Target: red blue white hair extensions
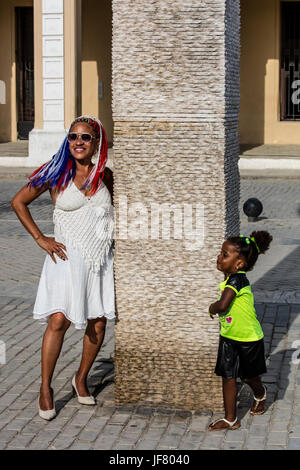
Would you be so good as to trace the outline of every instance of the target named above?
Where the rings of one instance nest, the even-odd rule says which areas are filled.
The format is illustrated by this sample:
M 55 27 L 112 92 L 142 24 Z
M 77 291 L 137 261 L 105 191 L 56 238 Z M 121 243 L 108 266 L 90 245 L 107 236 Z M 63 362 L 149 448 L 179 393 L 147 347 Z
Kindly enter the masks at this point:
M 68 140 L 66 136 L 59 150 L 51 159 L 36 170 L 29 176 L 29 181 L 28 186 L 39 187 L 46 185 L 49 187 L 55 187 L 59 190 L 65 189 L 69 182 L 75 175 L 76 167 L 74 158 L 70 153 Z M 79 122 L 85 122 L 93 129 L 99 142 L 95 164 L 88 177 L 81 189 L 87 189 L 89 195 L 93 195 L 99 187 L 103 179 L 105 166 L 107 161 L 107 139 L 105 131 L 102 124 L 97 118 L 85 115 L 77 118 L 72 122 L 67 135 L 75 124 Z

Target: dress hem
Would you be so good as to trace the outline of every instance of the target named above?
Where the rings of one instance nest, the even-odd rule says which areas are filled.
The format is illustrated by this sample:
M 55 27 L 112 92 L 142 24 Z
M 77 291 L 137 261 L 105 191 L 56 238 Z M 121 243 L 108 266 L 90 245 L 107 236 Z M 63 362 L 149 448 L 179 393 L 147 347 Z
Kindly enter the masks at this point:
M 41 313 L 33 312 L 33 319 L 36 320 L 43 320 L 48 319 L 49 316 L 55 313 L 63 313 L 67 320 L 71 322 L 74 325 L 75 329 L 85 329 L 87 325 L 87 321 L 83 323 L 77 323 L 69 317 L 64 308 L 58 307 L 59 308 L 52 309 L 44 313 Z M 104 317 L 108 320 L 113 320 L 116 318 L 115 315 L 115 311 L 110 311 L 112 312 L 105 313 L 101 315 L 91 316 L 93 317 L 88 317 L 87 320 L 91 320 Z

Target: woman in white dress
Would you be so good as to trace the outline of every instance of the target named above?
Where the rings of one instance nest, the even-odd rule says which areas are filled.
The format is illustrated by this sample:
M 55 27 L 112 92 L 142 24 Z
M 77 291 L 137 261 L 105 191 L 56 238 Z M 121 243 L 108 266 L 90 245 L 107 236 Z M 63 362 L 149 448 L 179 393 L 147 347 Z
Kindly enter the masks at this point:
M 77 395 L 79 402 L 86 405 L 95 405 L 95 398 L 89 394 L 87 383 L 87 376 L 99 351 L 104 338 L 106 321 L 115 317 L 113 257 L 114 215 L 112 203 L 113 176 L 111 170 L 105 168 L 107 157 L 107 142 L 105 132 L 101 123 L 98 119 L 88 116 L 81 116 L 71 124 L 68 134 L 59 150 L 52 159 L 37 170 L 29 178 L 29 183 L 16 194 L 11 203 L 21 222 L 39 246 L 47 252 L 40 280 L 33 313 L 34 319 L 47 319 L 47 327 L 43 337 L 41 366 L 42 374 L 39 401 L 39 415 L 48 421 L 56 416 L 53 392 L 51 382 L 55 366 L 62 347 L 64 336 L 71 323 L 78 329 L 85 329 L 81 362 L 72 380 L 73 393 Z M 28 205 L 48 189 L 54 204 L 54 237 L 45 236 L 40 230 L 31 216 Z

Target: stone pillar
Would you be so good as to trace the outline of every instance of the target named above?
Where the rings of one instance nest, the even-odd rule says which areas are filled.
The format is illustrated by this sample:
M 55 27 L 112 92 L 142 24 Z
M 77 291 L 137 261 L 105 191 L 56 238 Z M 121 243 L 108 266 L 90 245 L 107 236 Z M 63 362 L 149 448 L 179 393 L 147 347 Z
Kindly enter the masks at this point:
M 71 122 L 80 114 L 81 104 L 81 8 L 82 0 L 64 0 L 64 32 L 65 46 L 64 50 L 65 54 L 64 59 L 65 83 L 65 128 L 68 129 Z
M 113 0 L 113 97 L 115 204 L 117 224 L 115 266 L 118 319 L 115 332 L 115 398 L 117 404 L 136 404 L 193 410 L 222 409 L 221 381 L 214 373 L 219 333 L 218 319 L 211 320 L 208 314 L 209 303 L 217 300 L 218 284 L 224 279 L 216 269 L 216 258 L 226 234 L 239 233 L 238 113 L 239 105 L 239 0 L 194 1 L 190 0 Z M 157 213 L 163 209 L 162 230 L 158 235 Z M 192 209 L 193 227 L 188 216 Z
M 29 135 L 29 153 L 28 166 L 38 165 L 50 159 L 58 149 L 66 133 L 66 129 L 77 112 L 78 94 L 77 90 L 78 64 L 79 57 L 77 39 L 77 11 L 81 6 L 79 0 L 35 0 L 34 4 L 35 48 L 35 96 L 36 112 L 35 127 Z

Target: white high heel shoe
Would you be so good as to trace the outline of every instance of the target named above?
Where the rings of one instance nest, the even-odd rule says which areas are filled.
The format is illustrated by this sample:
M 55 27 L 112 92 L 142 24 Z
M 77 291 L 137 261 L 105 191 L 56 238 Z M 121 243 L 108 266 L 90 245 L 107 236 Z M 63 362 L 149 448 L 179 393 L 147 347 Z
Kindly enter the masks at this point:
M 78 401 L 80 404 L 89 405 L 96 405 L 96 402 L 94 397 L 92 396 L 80 396 L 78 393 L 78 392 L 75 381 L 75 374 L 72 380 L 73 396 L 77 395 Z
M 50 421 L 52 419 L 56 416 L 56 412 L 55 408 L 48 410 L 41 410 L 39 403 L 39 398 L 38 400 L 39 416 L 43 419 Z M 54 399 L 53 402 L 54 404 Z

